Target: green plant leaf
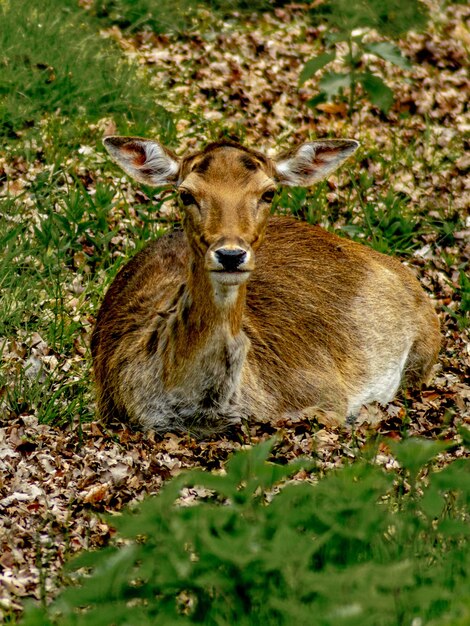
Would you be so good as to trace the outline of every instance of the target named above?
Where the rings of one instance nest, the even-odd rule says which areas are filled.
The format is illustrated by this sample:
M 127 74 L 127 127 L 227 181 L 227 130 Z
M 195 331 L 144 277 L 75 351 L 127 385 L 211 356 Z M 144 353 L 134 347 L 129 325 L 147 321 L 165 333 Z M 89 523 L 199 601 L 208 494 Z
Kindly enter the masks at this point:
M 299 77 L 299 84 L 302 85 L 313 76 L 317 72 L 325 66 L 330 62 L 335 59 L 336 55 L 336 51 L 331 53 L 327 53 L 321 54 L 309 60 L 303 67 Z
M 363 87 L 369 97 L 371 102 L 385 113 L 387 113 L 392 105 L 394 99 L 392 90 L 387 86 L 381 78 L 369 72 L 358 74 L 357 78 Z
M 463 458 L 455 460 L 455 461 L 441 470 L 432 474 L 432 483 L 434 486 L 442 491 L 459 491 L 470 500 L 470 459 Z
M 319 89 L 330 98 L 335 96 L 339 94 L 343 89 L 351 86 L 351 78 L 350 74 L 344 73 L 328 72 L 323 76 L 319 82 Z
M 172 480 L 156 497 L 149 498 L 135 509 L 125 511 L 115 520 L 119 539 L 123 539 L 121 519 L 128 519 L 127 536 L 133 539 L 74 561 L 72 568 L 93 566 L 91 576 L 81 577 L 80 586 L 70 587 L 44 611 L 28 606 L 25 623 L 31 626 L 110 626 L 199 623 L 221 626 L 263 624 L 310 624 L 312 615 L 325 615 L 324 626 L 379 624 L 390 626 L 397 623 L 396 600 L 399 594 L 404 619 L 399 623 L 410 623 L 415 614 L 439 618 L 446 611 L 448 598 L 458 597 L 468 586 L 466 549 L 468 544 L 469 459 L 459 459 L 443 469 L 429 474 L 429 485 L 423 497 L 412 501 L 419 507 L 396 506 L 391 488 L 395 476 L 367 462 L 356 462 L 319 478 L 317 483 L 288 484 L 265 499 L 263 490 L 276 482 L 279 470 L 285 476 L 293 472 L 268 462 L 274 439 L 234 454 L 224 477 L 195 470 Z M 403 466 L 414 474 L 435 455 L 452 444 L 410 439 L 390 446 Z M 229 500 L 209 500 L 187 507 L 173 504 L 183 485 L 202 483 L 210 476 L 224 481 L 210 481 L 210 486 L 234 493 Z
M 459 426 L 458 431 L 459 435 L 461 436 L 463 445 L 468 449 L 470 449 L 470 429 L 463 426 Z
M 390 442 L 389 444 L 397 460 L 402 467 L 410 471 L 410 473 L 416 475 L 418 471 L 430 461 L 438 454 L 444 451 L 452 445 L 445 442 L 435 441 L 431 441 L 424 439 L 410 438 L 400 442 Z
M 412 65 L 409 59 L 403 55 L 400 49 L 395 45 L 393 43 L 384 41 L 385 42 L 376 42 L 364 45 L 364 49 L 369 52 L 405 70 L 410 69 Z
M 306 103 L 308 107 L 314 108 L 319 104 L 326 102 L 327 98 L 326 94 L 322 92 L 321 92 L 309 100 Z
M 442 513 L 445 503 L 442 493 L 437 489 L 433 486 L 426 490 L 423 496 L 420 501 L 420 507 L 423 512 L 427 515 L 432 518 L 436 518 Z

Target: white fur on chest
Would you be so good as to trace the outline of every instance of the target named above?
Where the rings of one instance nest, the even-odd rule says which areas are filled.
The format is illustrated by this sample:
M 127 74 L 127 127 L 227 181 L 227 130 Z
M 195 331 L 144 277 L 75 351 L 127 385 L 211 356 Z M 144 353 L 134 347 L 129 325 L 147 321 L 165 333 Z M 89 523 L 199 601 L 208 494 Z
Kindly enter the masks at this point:
M 127 405 L 132 419 L 143 426 L 162 431 L 172 429 L 214 432 L 220 430 L 237 421 L 242 417 L 239 399 L 240 395 L 241 374 L 248 346 L 248 340 L 243 333 L 234 338 L 223 333 L 215 335 L 205 348 L 196 355 L 195 360 L 188 369 L 188 375 L 177 387 L 165 388 L 161 356 L 155 354 L 138 368 L 134 367 L 122 371 L 122 386 L 126 388 L 128 393 Z

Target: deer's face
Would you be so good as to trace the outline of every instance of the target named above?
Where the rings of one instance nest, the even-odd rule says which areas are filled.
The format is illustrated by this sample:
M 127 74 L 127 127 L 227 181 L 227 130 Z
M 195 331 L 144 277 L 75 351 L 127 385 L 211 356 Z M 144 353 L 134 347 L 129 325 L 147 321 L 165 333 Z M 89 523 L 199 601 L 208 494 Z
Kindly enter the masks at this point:
M 212 281 L 227 285 L 236 285 L 245 282 L 255 266 L 255 251 L 262 241 L 276 187 L 274 180 L 269 175 L 269 162 L 253 153 L 230 146 L 221 146 L 190 158 L 183 162 L 181 171 L 182 179 L 178 187 L 184 218 L 183 222 L 187 237 L 194 254 L 204 259 L 205 269 L 210 272 Z
M 255 251 L 262 241 L 272 201 L 277 183 L 298 186 L 309 186 L 332 173 L 359 145 L 356 141 L 345 139 L 321 140 L 305 143 L 274 161 L 253 150 L 249 150 L 233 142 L 211 144 L 203 151 L 180 159 L 159 143 L 151 140 L 133 137 L 108 137 L 103 141 L 114 160 L 128 173 L 138 181 L 155 186 L 172 185 L 178 189 L 184 218 L 184 228 L 195 258 L 201 259 L 215 286 L 236 286 L 245 282 L 255 266 Z

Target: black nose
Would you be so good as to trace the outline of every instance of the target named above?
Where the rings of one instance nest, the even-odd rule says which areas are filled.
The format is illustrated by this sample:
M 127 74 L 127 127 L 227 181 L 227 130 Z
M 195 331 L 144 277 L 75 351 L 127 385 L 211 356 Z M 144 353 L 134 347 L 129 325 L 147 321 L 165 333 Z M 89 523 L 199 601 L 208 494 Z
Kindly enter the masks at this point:
M 246 251 L 240 248 L 231 249 L 225 248 L 220 248 L 214 252 L 218 262 L 222 265 L 224 270 L 229 271 L 233 271 L 237 270 L 240 265 L 246 260 L 247 255 Z

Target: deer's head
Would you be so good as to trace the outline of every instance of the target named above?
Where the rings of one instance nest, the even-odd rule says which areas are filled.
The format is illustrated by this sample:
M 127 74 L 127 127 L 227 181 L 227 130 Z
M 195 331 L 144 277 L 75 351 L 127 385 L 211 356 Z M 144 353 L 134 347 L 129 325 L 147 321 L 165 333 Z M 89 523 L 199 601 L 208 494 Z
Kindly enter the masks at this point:
M 323 140 L 308 142 L 274 160 L 233 142 L 212 143 L 202 151 L 180 159 L 156 141 L 141 138 L 112 136 L 105 138 L 104 144 L 114 160 L 132 177 L 145 184 L 155 186 L 173 185 L 178 191 L 183 212 L 183 225 L 194 256 L 201 260 L 214 285 L 235 286 L 245 283 L 255 266 L 255 251 L 262 242 L 272 202 L 277 185 L 309 186 L 332 173 L 348 157 L 356 150 L 359 144 L 353 140 Z

